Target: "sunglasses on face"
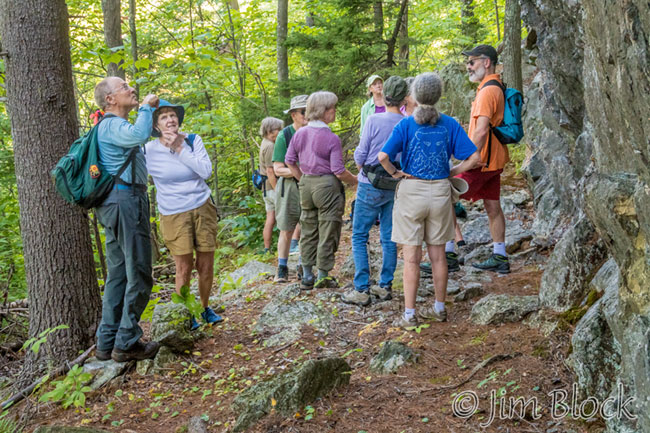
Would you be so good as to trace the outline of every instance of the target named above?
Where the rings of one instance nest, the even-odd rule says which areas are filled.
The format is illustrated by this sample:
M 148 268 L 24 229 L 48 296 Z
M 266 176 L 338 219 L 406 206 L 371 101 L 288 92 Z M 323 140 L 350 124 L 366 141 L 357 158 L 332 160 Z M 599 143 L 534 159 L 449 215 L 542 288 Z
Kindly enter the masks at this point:
M 474 64 L 476 61 L 486 59 L 485 57 L 478 57 L 480 58 L 472 59 L 467 61 L 466 64 L 467 65 L 471 67 L 475 65 Z
M 296 110 L 297 113 L 299 113 L 304 116 L 306 112 L 306 110 L 304 109 L 300 109 L 302 110 Z

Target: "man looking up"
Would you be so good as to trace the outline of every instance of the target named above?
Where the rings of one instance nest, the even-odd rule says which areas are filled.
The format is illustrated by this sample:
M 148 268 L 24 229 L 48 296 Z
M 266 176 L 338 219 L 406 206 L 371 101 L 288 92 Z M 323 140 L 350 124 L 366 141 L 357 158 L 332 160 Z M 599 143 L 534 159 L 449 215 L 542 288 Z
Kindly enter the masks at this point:
M 98 127 L 99 160 L 107 171 L 115 176 L 115 184 L 107 199 L 95 210 L 99 220 L 105 230 L 105 239 L 108 275 L 104 290 L 101 322 L 97 331 L 97 346 L 96 357 L 100 360 L 112 359 L 117 362 L 154 358 L 159 348 L 159 342 L 144 343 L 140 338 L 143 332 L 138 323 L 149 299 L 153 283 L 152 270 L 148 197 L 146 193 L 147 173 L 144 156 L 140 148 L 152 133 L 152 113 L 159 101 L 155 95 L 147 95 L 138 111 L 137 121 L 132 125 L 127 120 L 129 113 L 139 105 L 134 89 L 119 77 L 107 77 L 95 86 L 95 101 L 106 114 Z
M 276 187 L 276 222 L 280 233 L 278 241 L 278 270 L 275 278 L 275 282 L 288 282 L 288 259 L 292 236 L 300 219 L 301 211 L 300 197 L 297 181 L 285 163 L 285 158 L 289 144 L 296 131 L 307 124 L 305 114 L 307 103 L 308 95 L 299 95 L 291 99 L 290 108 L 284 112 L 291 115 L 293 123 L 282 130 L 276 138 L 272 159 L 274 172 L 278 179 Z
M 507 147 L 501 144 L 492 131 L 492 127 L 500 125 L 503 119 L 505 104 L 503 90 L 497 85 L 485 85 L 492 80 L 502 83 L 500 77 L 495 71 L 498 58 L 496 50 L 490 45 L 481 45 L 463 53 L 467 58 L 466 65 L 470 81 L 479 83 L 476 96 L 472 103 L 470 123 L 468 134 L 480 153 L 484 167 L 474 169 L 458 175 L 468 183 L 469 189 L 461 198 L 474 201 L 483 200 L 485 209 L 488 216 L 490 232 L 493 240 L 493 254 L 484 262 L 472 264 L 475 268 L 503 273 L 510 273 L 509 261 L 505 249 L 505 218 L 500 203 L 500 176 L 505 165 L 509 160 L 509 153 Z

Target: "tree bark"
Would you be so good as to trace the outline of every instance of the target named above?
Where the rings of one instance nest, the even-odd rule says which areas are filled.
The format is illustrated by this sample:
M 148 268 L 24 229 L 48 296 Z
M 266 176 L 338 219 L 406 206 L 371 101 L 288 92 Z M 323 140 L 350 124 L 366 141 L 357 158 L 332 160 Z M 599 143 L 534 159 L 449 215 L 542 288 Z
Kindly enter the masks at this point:
M 288 0 L 278 0 L 277 15 L 277 63 L 278 85 L 280 96 L 283 98 L 290 98 L 290 90 L 288 86 L 289 73 L 288 66 L 288 52 L 285 44 L 286 42 L 288 31 Z
M 495 15 L 497 31 L 498 41 L 501 41 L 500 24 L 499 9 L 497 0 L 494 0 L 495 10 Z
M 402 24 L 403 17 L 408 6 L 408 0 L 402 0 L 401 4 L 400 9 L 396 18 L 395 26 L 391 38 L 387 41 L 387 45 L 386 66 L 390 67 L 394 66 L 394 56 L 395 48 Z
M 138 70 L 136 63 L 138 59 L 137 30 L 136 29 L 136 7 L 135 0 L 129 0 L 129 28 L 131 40 L 131 52 L 133 63 L 133 79 L 135 83 L 135 89 L 139 98 L 139 85 L 137 81 L 136 82 Z
M 401 27 L 399 34 L 399 67 L 407 72 L 409 65 L 409 52 L 408 29 L 408 6 L 407 6 L 402 17 Z
M 118 47 L 123 45 L 121 29 L 121 17 L 120 0 L 102 0 L 102 5 L 104 24 L 104 28 L 105 42 L 108 48 Z M 117 76 L 123 79 L 125 78 L 125 72 L 121 66 L 123 62 L 117 63 L 109 63 L 107 66 L 107 76 Z
M 383 5 L 381 0 L 373 2 L 373 7 L 374 17 L 373 19 L 375 31 L 377 35 L 379 41 L 383 40 L 384 23 L 383 12 Z
M 76 117 L 70 54 L 68 16 L 65 0 L 0 0 L 0 33 L 6 53 L 6 85 L 13 143 L 27 286 L 29 294 L 29 336 L 34 337 L 43 331 L 61 324 L 67 324 L 70 328 L 51 333 L 35 358 L 29 350 L 25 365 L 26 378 L 35 374 L 35 361 L 39 363 L 48 355 L 56 362 L 76 357 L 79 351 L 92 345 L 100 313 L 100 298 L 97 283 L 87 214 L 81 208 L 67 204 L 57 193 L 48 173 L 78 135 L 78 121 Z
M 521 8 L 519 0 L 506 0 L 505 18 L 504 25 L 504 48 L 503 63 L 504 69 L 503 73 L 504 81 L 510 87 L 515 88 L 521 92 L 523 91 L 521 56 Z

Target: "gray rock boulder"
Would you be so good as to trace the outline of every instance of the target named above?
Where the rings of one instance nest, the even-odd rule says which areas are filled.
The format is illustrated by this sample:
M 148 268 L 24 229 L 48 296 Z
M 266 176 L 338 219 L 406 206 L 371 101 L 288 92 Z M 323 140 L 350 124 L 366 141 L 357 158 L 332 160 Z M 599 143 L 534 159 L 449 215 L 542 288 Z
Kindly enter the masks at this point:
M 270 346 L 286 344 L 300 338 L 302 325 L 308 325 L 322 332 L 328 332 L 332 318 L 332 313 L 308 300 L 295 300 L 300 294 L 299 285 L 287 285 L 271 302 L 264 307 L 257 323 L 256 330 L 261 333 L 274 334 L 263 344 Z
M 128 362 L 118 363 L 112 360 L 102 361 L 98 360 L 95 358 L 90 358 L 83 366 L 83 372 L 92 374 L 93 378 L 89 386 L 95 391 L 117 377 L 121 376 L 124 372 L 129 364 Z
M 150 359 L 138 361 L 136 368 L 137 373 L 141 375 L 159 374 L 163 372 L 171 363 L 175 362 L 180 358 L 167 346 L 162 346 L 153 360 Z
M 152 340 L 159 341 L 161 345 L 168 346 L 173 352 L 182 353 L 187 350 L 191 350 L 194 344 L 194 337 L 191 332 L 189 323 L 190 317 L 190 313 L 185 305 L 170 303 L 156 305 L 153 315 L 151 329 Z
M 395 372 L 402 366 L 410 362 L 416 362 L 419 356 L 411 349 L 402 343 L 393 341 L 389 341 L 384 343 L 380 351 L 370 362 L 370 370 L 378 374 L 387 374 Z
M 589 291 L 589 277 L 593 275 L 603 263 L 607 255 L 605 244 L 595 231 L 594 227 L 587 218 L 582 218 L 571 227 L 557 244 L 547 263 L 542 278 L 539 296 L 542 306 L 557 312 L 564 312 L 577 305 L 585 298 Z
M 468 285 L 454 297 L 454 302 L 463 302 L 480 296 L 483 294 L 483 290 L 481 284 L 477 283 L 472 283 Z
M 251 260 L 242 267 L 230 273 L 227 278 L 222 281 L 219 289 L 223 290 L 225 285 L 229 283 L 234 284 L 239 287 L 244 286 L 263 278 L 266 276 L 271 276 L 275 274 L 276 270 L 274 266 L 254 260 Z
M 200 417 L 196 416 L 192 417 L 188 423 L 188 427 L 187 432 L 190 433 L 207 433 L 208 431 L 207 427 L 208 427 L 207 423 Z
M 310 360 L 293 370 L 274 377 L 267 381 L 259 383 L 243 391 L 233 400 L 232 409 L 238 415 L 233 431 L 238 432 L 246 430 L 273 409 L 283 416 L 291 416 L 318 398 L 326 395 L 332 390 L 338 387 L 349 383 L 351 370 L 348 364 L 342 358 L 328 358 L 320 360 Z
M 470 317 L 471 322 L 479 325 L 498 324 L 508 322 L 516 322 L 522 320 L 526 315 L 539 309 L 539 301 L 537 296 L 518 296 L 489 294 L 480 300 L 473 306 Z

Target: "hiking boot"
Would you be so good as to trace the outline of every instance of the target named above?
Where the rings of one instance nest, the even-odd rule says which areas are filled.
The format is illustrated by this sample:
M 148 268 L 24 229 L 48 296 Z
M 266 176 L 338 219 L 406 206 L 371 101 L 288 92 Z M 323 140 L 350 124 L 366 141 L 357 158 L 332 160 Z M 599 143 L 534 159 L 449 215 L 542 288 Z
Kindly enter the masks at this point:
M 127 350 L 123 350 L 116 348 L 113 349 L 111 357 L 115 362 L 125 362 L 135 360 L 154 359 L 160 347 L 160 343 L 153 341 L 145 343 L 139 340 Z
M 278 268 L 277 273 L 274 279 L 274 282 L 280 283 L 284 283 L 288 282 L 288 266 L 284 265 L 279 265 Z
M 430 306 L 419 309 L 419 314 L 421 318 L 433 320 L 439 322 L 447 322 L 447 313 L 446 309 L 441 312 L 436 312 L 434 305 Z
M 453 252 L 447 252 L 446 255 L 446 259 L 449 273 L 455 272 L 460 270 L 460 266 L 459 261 L 458 254 L 457 254 Z
M 341 299 L 344 303 L 365 306 L 369 305 L 371 302 L 371 298 L 367 292 L 362 292 L 358 291 L 352 288 L 345 292 L 341 295 Z
M 190 330 L 193 331 L 194 331 L 200 328 L 200 325 L 194 317 L 192 316 L 190 320 Z
M 391 288 L 390 286 L 386 287 L 382 287 L 378 285 L 372 285 L 370 288 L 370 295 L 371 295 L 377 298 L 381 301 L 387 301 L 392 299 L 392 293 Z
M 209 324 L 218 323 L 223 321 L 223 318 L 219 315 L 214 312 L 210 307 L 206 307 L 204 310 L 201 314 L 202 319 L 207 323 Z
M 315 278 L 312 273 L 312 275 L 310 276 L 303 276 L 300 287 L 301 290 L 311 290 L 314 288 Z
M 447 264 L 449 273 L 455 272 L 460 270 L 460 261 L 457 254 L 451 252 L 447 252 L 446 255 Z M 428 274 L 432 274 L 432 268 L 430 262 L 424 262 L 419 265 L 421 272 Z
M 498 254 L 492 254 L 488 259 L 480 263 L 471 264 L 473 267 L 482 270 L 487 270 L 494 271 L 499 273 L 504 274 L 510 273 L 509 259 L 505 256 Z
M 454 208 L 455 214 L 457 218 L 461 218 L 465 219 L 467 216 L 467 212 L 465 208 L 462 204 L 461 202 L 457 202 L 456 204 L 455 202 Z
M 97 360 L 102 361 L 106 361 L 111 359 L 111 357 L 112 349 L 106 350 L 101 350 L 97 349 L 95 353 L 95 356 Z
M 337 288 L 339 287 L 338 283 L 334 277 L 328 276 L 317 280 L 314 286 L 314 287 L 319 289 L 322 288 Z
M 418 322 L 415 316 L 411 317 L 408 321 L 404 318 L 403 314 L 400 314 L 399 318 L 398 318 L 392 322 L 392 326 L 402 328 L 406 330 L 410 330 L 418 325 Z

